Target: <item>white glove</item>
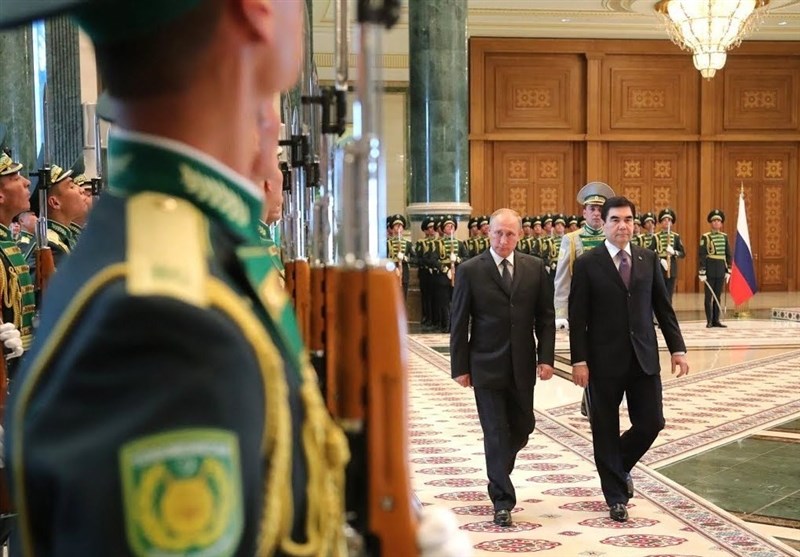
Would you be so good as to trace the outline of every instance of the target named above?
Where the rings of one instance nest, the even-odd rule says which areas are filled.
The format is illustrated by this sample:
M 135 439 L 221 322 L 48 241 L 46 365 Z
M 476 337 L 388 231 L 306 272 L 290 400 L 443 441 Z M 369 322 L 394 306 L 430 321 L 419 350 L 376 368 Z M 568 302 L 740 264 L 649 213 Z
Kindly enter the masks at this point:
M 724 278 L 725 282 L 728 283 L 730 281 L 731 275 L 730 273 L 725 273 Z
M 665 272 L 666 271 L 668 270 L 668 264 L 666 260 L 667 259 L 660 259 L 660 263 Z
M 667 246 L 666 248 L 666 252 L 671 255 L 675 255 L 676 252 L 672 246 Z
M 568 319 L 564 318 L 557 318 L 555 321 L 555 325 L 556 329 L 558 329 L 569 330 L 569 324 Z
M 450 261 L 452 262 L 456 262 L 457 260 L 457 256 L 455 253 L 451 253 L 450 256 Z
M 459 530 L 455 515 L 450 510 L 440 507 L 428 507 L 422 510 L 417 535 L 417 543 L 420 550 L 420 557 L 471 557 L 473 553 L 471 544 L 466 532 Z
M 396 257 L 397 257 L 398 261 L 404 261 L 405 259 L 405 255 L 403 252 L 399 252 Z
M 706 282 L 707 278 L 705 273 L 701 273 L 700 275 L 699 273 L 699 280 L 702 282 Z
M 22 345 L 21 336 L 19 330 L 11 323 L 3 323 L 0 327 L 0 340 L 6 348 L 8 352 L 6 356 L 7 360 L 20 357 L 24 351 Z

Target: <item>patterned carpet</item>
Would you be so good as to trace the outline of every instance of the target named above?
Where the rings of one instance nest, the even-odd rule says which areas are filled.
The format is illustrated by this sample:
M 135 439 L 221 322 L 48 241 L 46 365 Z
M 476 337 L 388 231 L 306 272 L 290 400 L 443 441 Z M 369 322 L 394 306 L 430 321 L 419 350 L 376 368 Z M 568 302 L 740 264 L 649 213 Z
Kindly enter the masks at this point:
M 637 493 L 629 507 L 631 518 L 626 524 L 609 520 L 591 455 L 591 444 L 580 430 L 560 422 L 561 418 L 537 412 L 537 428 L 528 445 L 520 454 L 512 478 L 517 489 L 518 504 L 513 513 L 514 525 L 510 528 L 499 528 L 492 523 L 492 508 L 487 495 L 481 431 L 471 390 L 459 388 L 450 378 L 447 358 L 425 346 L 435 334 L 410 338 L 410 455 L 414 488 L 423 504 L 447 506 L 457 513 L 462 529 L 469 532 L 477 556 L 499 553 L 541 553 L 556 556 L 605 556 L 700 557 L 729 555 L 753 557 L 767 557 L 800 554 L 778 542 L 755 533 L 739 520 L 697 498 L 652 470 L 640 465 L 633 473 Z M 692 409 L 694 413 L 712 413 L 723 410 L 710 396 L 703 409 Z M 796 366 L 792 359 L 772 362 L 776 366 Z M 680 440 L 674 437 L 663 440 L 662 446 L 666 447 Z M 691 436 L 691 431 L 677 429 L 678 435 Z M 697 376 L 697 380 L 712 380 L 710 371 L 708 376 Z M 687 427 L 702 429 L 702 422 Z M 692 390 L 709 386 L 691 385 Z M 702 420 L 704 416 L 689 416 Z

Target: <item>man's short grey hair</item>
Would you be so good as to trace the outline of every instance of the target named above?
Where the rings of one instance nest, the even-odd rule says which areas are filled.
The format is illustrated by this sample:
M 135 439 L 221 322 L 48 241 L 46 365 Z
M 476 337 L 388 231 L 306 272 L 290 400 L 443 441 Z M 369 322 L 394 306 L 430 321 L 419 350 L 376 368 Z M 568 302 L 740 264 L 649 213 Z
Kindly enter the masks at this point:
M 510 216 L 516 219 L 518 226 L 521 231 L 522 227 L 522 222 L 520 214 L 514 210 L 509 208 L 502 208 L 493 212 L 490 218 L 490 228 L 494 229 L 494 224 L 496 217 L 503 216 Z

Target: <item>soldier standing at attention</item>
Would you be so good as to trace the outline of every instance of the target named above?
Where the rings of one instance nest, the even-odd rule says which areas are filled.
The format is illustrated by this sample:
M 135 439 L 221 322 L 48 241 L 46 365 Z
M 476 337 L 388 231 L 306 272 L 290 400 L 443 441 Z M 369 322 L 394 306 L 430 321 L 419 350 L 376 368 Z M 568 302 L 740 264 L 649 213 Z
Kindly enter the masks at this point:
M 603 243 L 605 237 L 603 231 L 603 222 L 601 216 L 601 208 L 607 199 L 615 195 L 613 190 L 606 184 L 602 182 L 590 182 L 581 188 L 577 195 L 578 203 L 582 205 L 585 224 L 574 232 L 568 233 L 563 236 L 560 246 L 554 284 L 554 302 L 556 314 L 556 328 L 561 329 L 568 329 L 568 303 L 572 272 L 572 267 L 576 258 L 583 253 Z
M 415 251 L 417 264 L 421 306 L 421 325 L 424 330 L 429 330 L 435 327 L 434 323 L 433 304 L 433 295 L 432 278 L 433 270 L 430 265 L 427 256 L 435 239 L 435 220 L 429 217 L 424 217 L 421 223 L 421 229 L 424 236 L 417 241 L 415 245 Z
M 699 258 L 699 280 L 704 283 L 704 290 L 705 296 L 704 305 L 707 322 L 706 328 L 714 327 L 724 328 L 728 327 L 720 322 L 720 312 L 719 301 L 721 300 L 724 284 L 729 281 L 731 270 L 731 252 L 728 240 L 727 234 L 721 231 L 725 220 L 725 215 L 720 209 L 714 209 L 708 215 L 707 220 L 711 226 L 711 231 L 703 234 L 700 239 Z
M 407 298 L 410 274 L 409 261 L 415 258 L 413 246 L 403 235 L 407 222 L 404 216 L 400 214 L 395 214 L 387 218 L 391 233 L 387 237 L 387 257 L 394 262 L 401 275 L 401 281 L 404 298 Z
M 646 212 L 641 215 L 643 233 L 638 236 L 638 241 L 637 245 L 646 249 L 658 252 L 658 236 L 654 233 L 656 216 L 651 212 Z
M 573 232 L 577 230 L 579 226 L 578 225 L 578 215 L 569 215 L 567 218 L 567 223 L 566 232 Z
M 19 24 L 68 9 L 93 40 L 101 78 L 115 102 L 115 128 L 109 139 L 109 192 L 99 202 L 78 246 L 57 270 L 45 296 L 37 338 L 20 371 L 7 413 L 6 461 L 18 517 L 17 555 L 339 555 L 342 527 L 342 480 L 348 451 L 346 441 L 326 412 L 288 300 L 257 236 L 264 195 L 260 184 L 252 182 L 253 130 L 261 104 L 296 81 L 302 49 L 302 2 L 225 0 L 144 0 L 1 2 L 0 6 L 1 24 Z M 66 181 L 60 169 L 54 169 L 54 199 Z
M 30 182 L 20 174 L 23 165 L 14 161 L 4 152 L 0 151 L 0 318 L 0 354 L 4 353 L 8 363 L 9 378 L 13 378 L 20 357 L 31 345 L 33 334 L 33 320 L 36 309 L 33 283 L 23 254 L 18 244 L 13 240 L 9 227 L 13 218 L 21 212 L 29 210 L 28 189 Z M 7 385 L 0 385 L 4 390 Z
M 674 226 L 676 222 L 676 213 L 670 208 L 665 208 L 659 212 L 658 219 L 661 226 L 658 236 L 658 245 L 660 261 L 663 271 L 669 297 L 671 304 L 674 293 L 676 281 L 678 274 L 678 268 L 677 259 L 685 257 L 685 251 L 682 245 L 680 235 L 674 231 Z

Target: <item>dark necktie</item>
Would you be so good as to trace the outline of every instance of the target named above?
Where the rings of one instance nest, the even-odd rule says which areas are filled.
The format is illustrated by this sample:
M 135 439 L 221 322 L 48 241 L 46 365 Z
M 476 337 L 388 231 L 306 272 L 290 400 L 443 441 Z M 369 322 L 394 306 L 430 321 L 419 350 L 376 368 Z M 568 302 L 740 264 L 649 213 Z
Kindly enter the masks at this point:
M 505 287 L 508 292 L 512 291 L 511 290 L 512 284 L 512 278 L 511 273 L 509 267 L 509 262 L 506 258 L 501 261 L 502 271 L 502 280 Z
M 624 284 L 625 284 L 626 288 L 630 286 L 631 271 L 631 267 L 630 263 L 629 256 L 623 249 L 619 253 L 619 272 Z

